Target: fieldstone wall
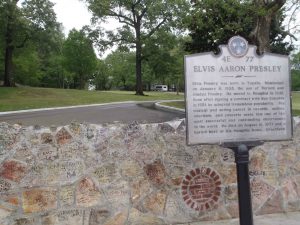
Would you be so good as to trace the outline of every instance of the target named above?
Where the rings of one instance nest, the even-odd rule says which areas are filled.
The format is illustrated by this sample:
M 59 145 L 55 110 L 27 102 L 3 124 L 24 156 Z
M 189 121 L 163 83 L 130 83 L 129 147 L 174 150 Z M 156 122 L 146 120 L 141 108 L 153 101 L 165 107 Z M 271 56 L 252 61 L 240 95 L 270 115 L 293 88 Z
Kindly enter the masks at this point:
M 64 127 L 24 127 L 0 123 L 0 225 L 142 225 L 183 224 L 194 221 L 218 220 L 238 217 L 238 207 L 235 165 L 233 151 L 221 147 L 204 145 L 189 147 L 185 145 L 185 128 L 184 121 L 174 121 L 170 123 L 141 125 L 135 123 L 127 125 L 116 124 L 100 125 L 74 123 Z M 256 215 L 292 211 L 300 211 L 300 128 L 296 128 L 293 141 L 267 143 L 251 151 L 251 160 L 250 171 L 254 211 Z

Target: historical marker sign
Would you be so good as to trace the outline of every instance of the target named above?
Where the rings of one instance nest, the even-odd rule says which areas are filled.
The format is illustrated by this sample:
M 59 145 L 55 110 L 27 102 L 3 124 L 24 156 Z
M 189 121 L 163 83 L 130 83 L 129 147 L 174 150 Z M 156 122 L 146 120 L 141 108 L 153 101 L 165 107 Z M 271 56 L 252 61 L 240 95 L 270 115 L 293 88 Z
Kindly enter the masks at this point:
M 256 46 L 249 45 L 245 39 L 239 36 L 235 36 L 229 40 L 228 46 L 220 46 L 221 52 L 218 56 L 211 53 L 204 53 L 185 56 L 186 100 L 187 126 L 187 140 L 188 144 L 208 143 L 208 144 L 217 143 L 238 142 L 280 140 L 290 139 L 292 135 L 291 106 L 290 95 L 290 75 L 289 60 L 288 56 L 267 53 L 262 56 L 256 55 Z

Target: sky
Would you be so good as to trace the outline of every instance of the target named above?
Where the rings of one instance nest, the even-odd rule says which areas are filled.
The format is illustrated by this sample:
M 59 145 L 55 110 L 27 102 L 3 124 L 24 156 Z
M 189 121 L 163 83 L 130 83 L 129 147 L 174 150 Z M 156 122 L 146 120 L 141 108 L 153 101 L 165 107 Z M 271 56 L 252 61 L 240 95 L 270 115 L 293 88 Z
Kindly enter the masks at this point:
M 92 16 L 90 12 L 88 10 L 86 5 L 83 1 L 75 0 L 50 0 L 55 4 L 54 9 L 57 15 L 57 20 L 62 23 L 65 29 L 64 30 L 65 35 L 67 36 L 69 32 L 72 28 L 81 29 L 84 25 L 88 25 L 90 24 L 90 20 Z M 118 23 L 115 21 L 110 20 L 108 24 L 103 24 L 103 26 L 107 29 L 109 29 L 116 28 Z M 299 48 L 299 44 L 300 44 L 299 40 L 294 44 L 298 45 L 295 47 Z M 300 24 L 300 16 L 297 16 L 297 20 L 298 20 Z M 300 35 L 296 35 L 299 37 Z
M 64 30 L 65 35 L 67 36 L 70 30 L 74 28 L 78 29 L 77 30 L 81 29 L 84 25 L 89 25 L 92 15 L 88 10 L 88 9 L 86 5 L 83 1 L 75 0 L 50 0 L 55 4 L 54 9 L 57 16 L 57 21 L 63 24 Z M 117 22 L 113 20 L 109 20 L 109 22 L 105 24 L 101 25 L 105 28 L 108 29 L 113 29 L 119 26 Z
M 90 20 L 92 16 L 91 13 L 89 13 L 87 8 L 84 2 L 77 0 L 50 0 L 55 4 L 54 9 L 57 15 L 57 18 L 58 22 L 62 23 L 64 28 L 64 33 L 67 35 L 71 29 L 75 28 L 79 30 L 80 29 L 85 25 L 89 25 L 90 24 Z

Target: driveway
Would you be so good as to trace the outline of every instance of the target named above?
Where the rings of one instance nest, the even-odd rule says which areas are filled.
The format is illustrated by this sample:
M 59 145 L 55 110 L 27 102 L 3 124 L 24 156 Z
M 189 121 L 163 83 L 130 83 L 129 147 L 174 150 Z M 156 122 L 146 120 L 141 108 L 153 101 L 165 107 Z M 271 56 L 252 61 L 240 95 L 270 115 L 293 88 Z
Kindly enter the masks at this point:
M 148 102 L 146 103 L 125 103 L 111 104 L 75 107 L 69 108 L 59 109 L 41 110 L 18 113 L 15 113 L 0 115 L 0 122 L 6 122 L 12 124 L 18 123 L 25 126 L 30 125 L 50 126 L 53 125 L 67 125 L 74 121 L 84 123 L 109 123 L 117 121 L 124 123 L 129 123 L 137 120 L 140 123 L 154 123 L 168 121 L 178 118 L 184 118 L 186 114 L 179 112 L 168 112 L 155 109 L 153 102 Z

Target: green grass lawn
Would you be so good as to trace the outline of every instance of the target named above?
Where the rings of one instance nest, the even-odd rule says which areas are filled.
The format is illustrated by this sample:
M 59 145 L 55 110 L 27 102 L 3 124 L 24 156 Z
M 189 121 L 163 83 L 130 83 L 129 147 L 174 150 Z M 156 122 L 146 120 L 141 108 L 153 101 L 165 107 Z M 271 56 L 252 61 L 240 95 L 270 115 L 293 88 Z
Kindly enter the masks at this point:
M 0 87 L 0 111 L 7 111 L 27 109 L 32 109 L 50 107 L 68 106 L 103 103 L 115 102 L 128 101 L 140 101 L 163 100 L 182 100 L 184 95 L 176 95 L 176 93 L 152 92 L 145 92 L 146 96 L 136 96 L 134 92 L 120 91 L 93 91 L 77 90 L 63 89 L 41 88 L 17 87 L 19 88 L 8 88 Z
M 300 116 L 300 92 L 293 92 L 292 95 L 292 112 L 294 116 Z M 183 101 L 177 101 L 175 102 L 166 102 L 161 104 L 174 107 L 176 107 L 181 109 L 185 109 L 185 102 Z
M 0 87 L 0 111 L 7 111 L 27 109 L 32 109 L 50 107 L 52 107 L 79 105 L 114 102 L 129 101 L 140 101 L 163 100 L 180 100 L 175 102 L 168 102 L 163 104 L 184 109 L 185 105 L 182 94 L 178 96 L 176 93 L 154 92 L 145 92 L 146 96 L 138 96 L 134 95 L 134 92 L 122 91 L 93 91 L 77 90 L 63 89 L 41 88 L 31 88 L 27 87 L 9 88 Z M 300 115 L 300 92 L 293 92 L 292 97 L 293 115 Z
M 293 92 L 292 95 L 292 112 L 294 116 L 300 116 L 300 92 Z

